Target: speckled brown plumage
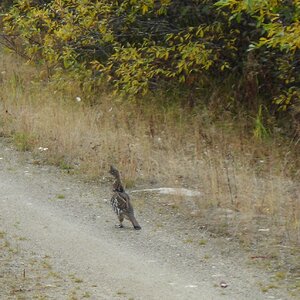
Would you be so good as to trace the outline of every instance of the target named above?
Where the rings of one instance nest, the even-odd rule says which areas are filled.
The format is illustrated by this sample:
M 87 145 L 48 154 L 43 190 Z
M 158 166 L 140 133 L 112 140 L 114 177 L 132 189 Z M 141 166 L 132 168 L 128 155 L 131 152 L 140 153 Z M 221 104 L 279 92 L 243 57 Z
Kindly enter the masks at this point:
M 130 199 L 129 195 L 126 193 L 122 183 L 121 180 L 119 171 L 113 166 L 112 165 L 109 172 L 115 179 L 113 185 L 113 194 L 111 200 L 111 205 L 114 211 L 117 215 L 119 220 L 119 224 L 118 226 L 119 228 L 123 228 L 123 224 L 124 218 L 128 219 L 132 224 L 135 229 L 137 230 L 141 229 L 141 227 L 137 221 L 134 215 L 134 210 L 132 205 Z

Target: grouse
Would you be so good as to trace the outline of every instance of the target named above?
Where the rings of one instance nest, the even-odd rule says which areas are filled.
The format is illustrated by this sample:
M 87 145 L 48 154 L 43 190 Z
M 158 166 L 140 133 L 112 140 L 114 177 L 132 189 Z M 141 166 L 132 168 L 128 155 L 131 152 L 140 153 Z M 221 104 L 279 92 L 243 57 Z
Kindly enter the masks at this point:
M 113 185 L 113 194 L 111 200 L 111 205 L 114 211 L 117 215 L 119 220 L 119 224 L 118 226 L 119 228 L 123 228 L 123 224 L 124 218 L 128 219 L 136 230 L 140 230 L 141 228 L 134 215 L 134 210 L 132 204 L 131 204 L 129 195 L 126 193 L 121 181 L 120 174 L 118 170 L 113 166 L 111 166 L 110 169 L 109 173 L 115 178 Z

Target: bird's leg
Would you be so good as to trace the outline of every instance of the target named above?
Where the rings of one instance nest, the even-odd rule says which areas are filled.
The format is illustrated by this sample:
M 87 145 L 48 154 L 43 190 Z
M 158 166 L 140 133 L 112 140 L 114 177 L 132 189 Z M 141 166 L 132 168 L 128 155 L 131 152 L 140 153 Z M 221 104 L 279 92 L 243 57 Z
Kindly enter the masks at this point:
M 124 227 L 122 223 L 124 220 L 124 216 L 122 215 L 120 215 L 118 216 L 119 222 L 120 223 L 116 226 L 119 228 L 123 228 Z

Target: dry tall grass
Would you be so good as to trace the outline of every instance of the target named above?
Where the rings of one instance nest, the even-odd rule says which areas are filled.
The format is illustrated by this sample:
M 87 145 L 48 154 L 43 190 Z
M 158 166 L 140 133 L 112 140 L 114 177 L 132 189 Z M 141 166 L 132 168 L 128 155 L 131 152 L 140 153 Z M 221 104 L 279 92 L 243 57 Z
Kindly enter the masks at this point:
M 77 170 L 95 178 L 106 173 L 110 163 L 116 164 L 126 176 L 126 183 L 130 185 L 143 183 L 156 185 L 183 186 L 202 191 L 202 196 L 188 207 L 192 207 L 192 214 L 204 220 L 210 229 L 220 231 L 224 230 L 241 238 L 247 245 L 257 244 L 259 240 L 267 239 L 270 245 L 280 244 L 287 247 L 299 244 L 300 238 L 300 192 L 298 182 L 289 175 L 300 175 L 296 165 L 297 153 L 293 145 L 286 145 L 278 138 L 263 143 L 251 138 L 241 118 L 235 122 L 224 116 L 224 121 L 210 122 L 210 110 L 190 113 L 180 107 L 160 109 L 155 105 L 150 106 L 121 101 L 106 93 L 95 96 L 96 105 L 88 105 L 78 83 L 63 78 L 59 81 L 47 82 L 42 80 L 43 70 L 36 70 L 11 55 L 3 54 L 0 61 L 1 131 L 3 135 L 11 136 L 20 149 L 29 150 L 50 162 L 66 169 Z M 258 230 L 262 228 L 270 229 L 266 235 Z M 40 147 L 49 148 L 41 153 Z M 179 207 L 181 202 L 178 198 Z

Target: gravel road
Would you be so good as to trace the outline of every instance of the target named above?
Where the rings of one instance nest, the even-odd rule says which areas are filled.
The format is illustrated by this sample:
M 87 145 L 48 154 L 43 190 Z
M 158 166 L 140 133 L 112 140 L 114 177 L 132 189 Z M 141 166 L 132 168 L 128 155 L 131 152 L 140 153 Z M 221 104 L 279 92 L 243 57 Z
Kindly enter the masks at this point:
M 215 237 L 199 228 L 192 220 L 184 220 L 178 210 L 172 210 L 158 195 L 154 196 L 147 192 L 131 193 L 133 204 L 136 208 L 136 216 L 143 229 L 135 232 L 128 222 L 123 230 L 113 227 L 117 220 L 108 203 L 110 195 L 110 183 L 106 179 L 101 183 L 92 183 L 79 176 L 69 174 L 52 166 L 39 165 L 37 160 L 29 153 L 17 153 L 8 142 L 2 139 L 0 145 L 0 299 L 158 299 L 162 300 L 173 299 L 290 299 L 285 290 L 278 288 L 262 289 L 270 283 L 271 274 L 251 264 L 251 259 L 235 242 L 228 238 Z

